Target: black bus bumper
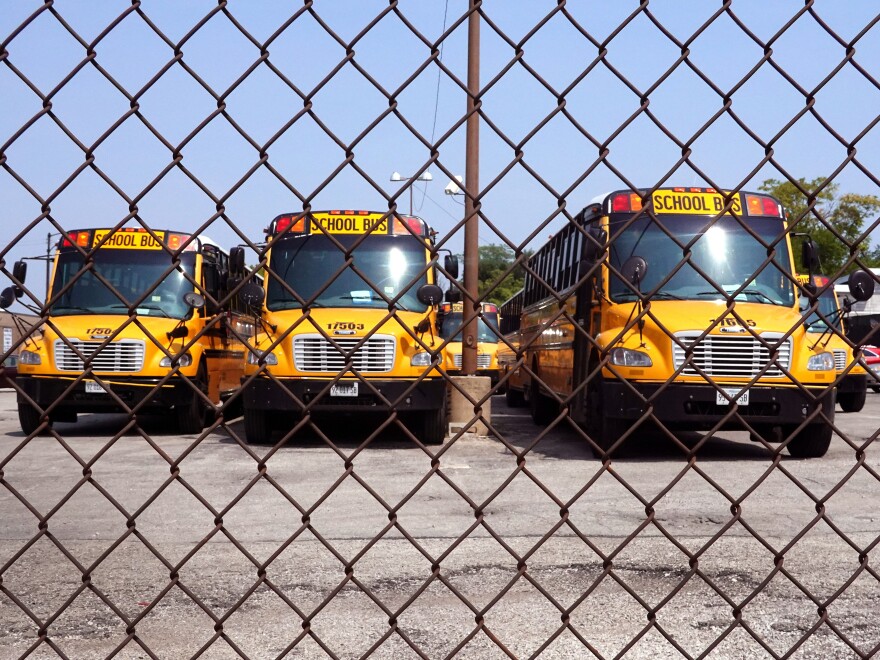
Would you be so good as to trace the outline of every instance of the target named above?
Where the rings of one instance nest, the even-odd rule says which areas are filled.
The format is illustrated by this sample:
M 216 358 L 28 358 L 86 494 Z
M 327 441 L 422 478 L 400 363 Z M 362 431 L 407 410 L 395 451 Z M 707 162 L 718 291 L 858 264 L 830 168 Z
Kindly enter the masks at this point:
M 307 407 L 311 412 L 330 411 L 346 412 L 419 411 L 437 410 L 446 404 L 446 381 L 440 378 L 425 379 L 417 383 L 411 380 L 369 380 L 369 385 L 358 380 L 358 396 L 331 396 L 330 391 L 331 380 L 311 379 L 257 378 L 249 382 L 243 378 L 242 398 L 245 409 L 302 413 Z M 349 384 L 353 381 L 340 381 L 339 384 Z
M 634 420 L 640 418 L 650 406 L 654 418 L 671 429 L 690 430 L 706 430 L 712 428 L 730 412 L 731 404 L 717 404 L 717 389 L 708 385 L 676 383 L 666 385 L 604 381 L 603 386 L 603 414 L 615 419 Z M 751 425 L 764 425 L 779 426 L 800 424 L 819 407 L 830 421 L 834 414 L 835 397 L 833 388 L 808 388 L 806 392 L 796 388 L 753 386 L 748 388 L 749 405 L 740 405 L 734 415 L 724 424 L 722 428 L 741 428 L 744 420 Z
M 55 402 L 60 401 L 53 410 L 53 416 L 60 418 L 66 413 L 125 412 L 124 408 L 107 392 L 86 392 L 86 381 L 81 381 L 70 389 L 73 378 L 20 376 L 15 381 L 21 390 L 44 410 Z M 189 403 L 196 395 L 192 387 L 180 378 L 173 378 L 159 386 L 161 379 L 107 376 L 101 379 L 119 400 L 132 409 L 143 403 L 138 412 L 156 412 Z M 20 392 L 17 397 L 19 404 L 26 404 L 27 400 Z

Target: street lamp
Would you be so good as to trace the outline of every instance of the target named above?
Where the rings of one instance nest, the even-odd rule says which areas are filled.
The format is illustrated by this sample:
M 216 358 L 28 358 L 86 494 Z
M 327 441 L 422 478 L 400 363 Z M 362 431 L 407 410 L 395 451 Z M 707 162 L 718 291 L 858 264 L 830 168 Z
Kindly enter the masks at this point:
M 415 181 L 432 181 L 433 178 L 430 172 L 426 171 L 417 176 L 409 177 L 402 176 L 399 172 L 396 171 L 392 173 L 390 180 L 395 182 L 406 181 L 409 183 L 409 198 L 410 202 L 409 209 L 409 214 L 412 215 L 413 211 L 413 192 L 412 183 Z

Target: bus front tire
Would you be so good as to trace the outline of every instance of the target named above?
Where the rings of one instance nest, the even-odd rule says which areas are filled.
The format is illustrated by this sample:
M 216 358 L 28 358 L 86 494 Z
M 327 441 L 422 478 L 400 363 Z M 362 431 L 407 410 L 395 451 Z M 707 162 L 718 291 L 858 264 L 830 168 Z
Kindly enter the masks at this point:
M 243 416 L 246 441 L 250 444 L 269 444 L 271 437 L 271 430 L 268 411 L 264 410 L 252 409 L 245 408 Z
M 544 426 L 551 422 L 556 416 L 555 404 L 554 400 L 542 394 L 540 386 L 536 378 L 532 378 L 530 382 L 529 391 L 529 403 L 530 411 L 533 422 L 537 425 Z
M 421 439 L 424 444 L 441 444 L 444 442 L 448 428 L 447 410 L 445 404 L 438 409 L 426 411 L 424 415 L 420 415 L 422 422 L 422 428 Z
M 791 438 L 787 446 L 788 451 L 791 456 L 798 458 L 816 458 L 824 456 L 829 448 L 833 433 L 832 427 L 824 423 L 809 424 Z M 790 429 L 783 429 L 783 436 L 787 437 L 793 432 L 794 428 Z
M 22 431 L 27 435 L 33 434 L 41 424 L 41 415 L 39 411 L 28 403 L 18 403 L 18 415 Z M 46 435 L 51 427 L 51 420 L 47 427 L 40 431 L 40 435 Z
M 861 411 L 865 404 L 867 391 L 864 389 L 860 391 L 838 393 L 838 403 L 844 412 L 857 412 Z
M 184 404 L 176 406 L 178 427 L 179 431 L 184 434 L 195 434 L 200 433 L 206 424 L 207 414 L 206 406 L 201 396 L 194 391 L 190 390 L 190 400 Z M 207 392 L 205 368 L 203 364 L 199 369 L 197 377 L 193 382 L 198 390 L 203 393 Z
M 517 408 L 525 406 L 525 398 L 523 392 L 520 390 L 513 389 L 510 385 L 508 385 L 505 392 L 505 399 L 509 408 Z

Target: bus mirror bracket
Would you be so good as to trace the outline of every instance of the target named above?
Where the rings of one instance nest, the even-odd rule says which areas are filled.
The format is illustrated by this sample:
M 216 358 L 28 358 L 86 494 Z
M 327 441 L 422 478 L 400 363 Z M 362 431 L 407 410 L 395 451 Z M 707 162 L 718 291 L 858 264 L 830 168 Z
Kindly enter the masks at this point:
M 848 279 L 848 288 L 853 299 L 857 301 L 865 301 L 869 299 L 873 296 L 875 287 L 875 282 L 872 276 L 863 270 L 859 270 L 851 273 Z

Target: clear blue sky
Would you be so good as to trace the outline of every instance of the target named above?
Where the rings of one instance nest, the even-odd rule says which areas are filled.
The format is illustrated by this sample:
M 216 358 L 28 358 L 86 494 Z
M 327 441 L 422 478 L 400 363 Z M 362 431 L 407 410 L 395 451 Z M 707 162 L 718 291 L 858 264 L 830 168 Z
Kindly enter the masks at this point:
M 89 44 L 132 5 L 126 0 L 57 0 L 19 33 L 14 31 L 44 4 L 37 0 L 3 0 L 0 35 L 9 57 L 0 64 L 0 140 L 7 167 L 50 204 L 52 217 L 66 229 L 114 225 L 129 212 L 126 198 L 84 164 L 85 149 L 94 150 L 94 165 L 137 205 L 140 217 L 152 227 L 195 231 L 215 214 L 215 201 L 180 169 L 172 166 L 172 150 L 179 149 L 184 167 L 224 204 L 227 217 L 255 242 L 274 215 L 303 208 L 291 185 L 316 208 L 388 209 L 386 196 L 399 195 L 399 209 L 409 210 L 408 190 L 389 180 L 394 170 L 408 176 L 423 168 L 431 153 L 401 120 L 389 115 L 368 135 L 362 132 L 389 107 L 381 90 L 394 91 L 421 68 L 431 50 L 392 12 L 354 44 L 354 62 L 376 80 L 370 83 L 350 62 L 316 91 L 325 77 L 345 60 L 345 48 L 321 24 L 349 43 L 390 6 L 387 0 L 319 0 L 268 43 L 269 62 L 312 101 L 316 120 L 304 115 L 278 137 L 277 133 L 303 110 L 302 98 L 259 60 L 260 51 L 222 11 L 181 45 L 182 60 L 173 64 L 174 48 L 204 17 L 217 10 L 217 0 L 143 0 L 140 10 L 172 43 L 164 42 L 138 13 L 131 13 L 95 45 L 96 59 L 79 68 L 87 53 L 63 22 Z M 722 98 L 684 64 L 655 87 L 680 55 L 680 49 L 641 12 L 607 43 L 607 61 L 639 91 L 628 88 L 606 65 L 599 64 L 565 94 L 568 117 L 557 115 L 533 135 L 529 134 L 556 109 L 558 95 L 581 77 L 597 55 L 596 48 L 550 0 L 484 0 L 481 50 L 486 122 L 481 125 L 481 185 L 487 189 L 482 212 L 517 244 L 555 213 L 559 193 L 566 191 L 567 210 L 573 214 L 599 194 L 624 185 L 608 164 L 636 185 L 705 185 L 702 176 L 686 165 L 671 173 L 681 149 L 644 114 L 634 120 L 609 142 L 607 162 L 596 164 L 600 152 L 580 130 L 603 143 L 639 109 L 639 93 L 650 89 L 650 111 L 676 138 L 687 142 L 722 106 Z M 732 110 L 757 136 L 774 142 L 775 158 L 788 174 L 809 179 L 832 174 L 846 158 L 846 149 L 809 113 L 781 137 L 777 132 L 806 107 L 803 94 L 768 63 L 743 85 L 739 81 L 762 59 L 762 49 L 726 14 L 690 43 L 690 61 L 725 94 L 732 90 Z M 880 31 L 877 0 L 816 0 L 813 15 L 806 13 L 773 42 L 773 62 L 809 92 L 833 73 L 816 96 L 814 111 L 848 141 L 863 133 L 879 117 L 880 89 L 851 63 L 839 68 L 847 49 L 824 30 L 816 16 L 856 48 L 855 62 L 874 80 L 880 80 Z M 464 214 L 461 199 L 442 194 L 451 173 L 464 174 L 464 126 L 452 130 L 465 113 L 466 96 L 456 81 L 430 64 L 398 94 L 398 110 L 425 141 L 440 141 L 432 182 L 415 184 L 414 208 L 460 251 L 464 236 L 449 232 Z M 721 116 L 693 142 L 693 161 L 716 185 L 755 187 L 766 178 L 785 176 L 770 164 L 752 174 L 764 155 L 763 148 L 728 116 Z M 0 223 L 6 229 L 0 243 L 6 262 L 44 252 L 49 224 L 39 221 L 41 202 L 5 168 L 0 171 Z M 456 22 L 461 23 L 442 43 L 442 64 L 464 82 L 467 42 L 464 0 L 401 0 L 397 11 L 431 43 Z M 226 10 L 259 44 L 268 41 L 302 4 L 275 0 L 230 0 Z M 733 0 L 732 12 L 759 39 L 768 40 L 805 7 L 802 0 Z M 596 42 L 604 42 L 638 7 L 638 2 L 572 0 L 565 9 Z M 677 39 L 685 42 L 722 4 L 706 0 L 651 0 L 648 11 Z M 835 176 L 841 192 L 880 193 L 880 126 L 859 140 L 856 155 L 867 174 L 851 163 Z M 204 233 L 227 247 L 240 241 L 224 219 L 216 219 Z M 138 100 L 144 120 L 131 116 L 105 139 L 97 140 L 129 111 L 130 101 L 97 67 Z M 184 66 L 225 99 L 228 118 L 219 115 L 193 137 L 188 136 L 217 110 L 217 103 Z M 43 108 L 39 94 L 50 95 L 53 117 L 42 117 L 13 139 Z M 29 285 L 42 296 L 42 264 L 32 263 Z M 354 166 L 343 166 L 346 150 L 324 131 L 353 146 Z M 542 229 L 532 248 L 562 225 L 559 217 Z M 257 162 L 264 147 L 271 166 L 287 183 Z M 484 224 L 481 243 L 501 242 Z M 522 149 L 524 163 L 512 166 L 515 146 Z M 167 65 L 167 72 L 144 93 L 143 88 Z M 15 246 L 12 238 L 29 226 L 28 234 Z M 524 58 L 511 66 L 519 42 Z M 58 84 L 79 67 L 78 73 L 57 91 Z M 549 15 L 545 25 L 526 38 Z

